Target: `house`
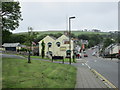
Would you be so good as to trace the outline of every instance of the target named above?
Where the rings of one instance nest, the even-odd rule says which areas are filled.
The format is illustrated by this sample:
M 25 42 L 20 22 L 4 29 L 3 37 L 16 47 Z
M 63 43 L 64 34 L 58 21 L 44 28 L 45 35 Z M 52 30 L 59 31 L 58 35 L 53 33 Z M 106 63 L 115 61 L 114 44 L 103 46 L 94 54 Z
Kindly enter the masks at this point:
M 21 49 L 21 44 L 19 43 L 5 43 L 1 46 L 3 47 L 5 51 L 16 51 L 20 49 Z
M 87 45 L 88 45 L 88 40 L 84 40 L 82 39 L 80 40 L 82 44 Z
M 94 32 L 101 32 L 101 30 L 93 29 L 91 30 Z
M 49 36 L 47 36 L 40 41 L 39 44 L 39 55 L 41 55 L 41 51 L 42 47 L 41 44 L 43 40 L 45 44 L 45 55 L 46 57 L 49 53 L 51 56 L 60 56 L 69 57 L 70 53 L 69 46 L 70 41 L 69 43 L 69 37 L 67 35 L 63 35 L 58 38 L 57 39 L 53 37 Z M 71 58 L 73 56 L 74 44 L 74 42 L 71 38 L 71 49 L 72 53 L 71 51 Z
M 111 51 L 110 54 L 118 54 L 120 49 L 120 45 L 119 44 L 115 44 L 112 49 L 112 53 Z
M 113 54 L 115 55 L 119 53 L 120 47 L 120 45 L 118 44 L 113 44 L 109 45 L 105 50 L 105 53 L 106 55 Z
M 54 47 L 53 49 L 54 46 L 55 38 L 54 38 L 51 36 L 48 35 L 44 38 L 39 42 L 38 41 L 39 45 L 39 55 L 41 55 L 42 46 L 41 45 L 42 41 L 44 41 L 45 45 L 45 55 L 46 57 L 49 52 L 52 56 L 53 54 L 54 49 L 53 51 Z M 48 43 L 49 44 L 52 44 L 50 45 L 49 46 L 48 48 Z

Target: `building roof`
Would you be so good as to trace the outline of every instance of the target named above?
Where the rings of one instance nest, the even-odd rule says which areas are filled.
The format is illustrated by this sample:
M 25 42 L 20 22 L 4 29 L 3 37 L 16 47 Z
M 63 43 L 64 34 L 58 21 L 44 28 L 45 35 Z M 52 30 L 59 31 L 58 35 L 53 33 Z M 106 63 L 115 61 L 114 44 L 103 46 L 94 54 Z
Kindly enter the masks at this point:
M 44 38 L 49 37 L 53 39 L 54 40 L 56 40 L 62 37 L 63 36 L 67 37 L 69 40 L 69 36 L 63 34 L 62 36 L 61 34 L 61 36 L 57 38 L 53 36 L 48 35 L 41 40 L 39 42 L 43 40 Z M 73 39 L 70 40 L 75 41 Z
M 53 39 L 56 40 L 57 38 L 53 36 L 49 36 Z
M 113 43 L 115 44 L 110 44 L 109 46 L 104 49 L 107 51 L 108 51 L 116 47 L 116 46 L 120 46 L 119 45 L 118 43 Z
M 20 46 L 20 43 L 5 43 L 1 46 L 6 47 L 15 47 Z

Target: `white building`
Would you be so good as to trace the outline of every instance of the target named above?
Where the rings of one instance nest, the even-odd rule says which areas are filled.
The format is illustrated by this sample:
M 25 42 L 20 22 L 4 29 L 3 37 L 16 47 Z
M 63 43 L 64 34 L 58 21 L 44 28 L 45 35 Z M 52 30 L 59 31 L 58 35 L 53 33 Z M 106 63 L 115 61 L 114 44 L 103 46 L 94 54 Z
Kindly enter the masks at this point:
M 40 41 L 39 44 L 39 55 L 41 55 L 41 51 L 42 47 L 41 44 L 43 40 L 45 44 L 45 56 L 49 55 L 48 54 L 48 53 L 52 55 L 53 56 L 60 56 L 69 57 L 70 53 L 69 46 L 69 37 L 65 35 L 63 35 L 58 38 L 57 39 L 50 36 L 47 36 Z M 71 40 L 71 49 L 72 53 L 71 51 L 71 58 L 73 56 L 74 42 L 75 41 Z
M 118 44 L 112 44 L 108 46 L 105 50 L 105 54 L 118 54 L 120 49 L 120 45 Z

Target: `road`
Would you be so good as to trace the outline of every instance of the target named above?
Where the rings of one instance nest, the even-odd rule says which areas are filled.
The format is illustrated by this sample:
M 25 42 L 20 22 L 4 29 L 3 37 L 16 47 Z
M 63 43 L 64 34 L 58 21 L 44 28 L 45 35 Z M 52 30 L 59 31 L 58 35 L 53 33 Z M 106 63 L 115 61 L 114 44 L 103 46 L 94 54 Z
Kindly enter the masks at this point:
M 99 57 L 93 56 L 92 57 L 92 53 L 96 50 L 90 50 L 90 49 L 85 52 L 88 54 L 88 57 L 85 58 L 85 57 L 82 58 L 87 60 L 86 64 L 87 63 L 89 67 L 90 67 L 98 72 L 111 82 L 113 84 L 117 87 L 118 87 L 118 60 L 114 59 L 113 60 Z
M 9 58 L 16 58 L 21 59 L 19 58 L 23 59 L 25 58 L 25 57 L 17 55 L 13 55 L 5 54 L 0 54 L 0 57 L 1 55 L 4 59 L 4 57 Z

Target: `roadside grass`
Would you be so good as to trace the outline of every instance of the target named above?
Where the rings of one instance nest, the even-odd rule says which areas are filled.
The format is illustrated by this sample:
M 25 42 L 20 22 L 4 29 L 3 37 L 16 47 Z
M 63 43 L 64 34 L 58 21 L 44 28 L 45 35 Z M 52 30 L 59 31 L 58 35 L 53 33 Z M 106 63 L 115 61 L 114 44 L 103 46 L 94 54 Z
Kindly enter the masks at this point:
M 52 59 L 46 57 L 42 58 L 41 56 L 29 56 L 33 59 L 39 59 L 48 60 L 52 61 L 52 60 Z M 29 57 L 26 55 L 15 54 L 14 55 L 19 55 L 24 57 L 27 58 Z M 69 58 L 64 58 L 64 63 L 65 62 L 69 62 Z M 53 61 L 58 61 L 62 62 L 63 60 L 59 59 L 61 60 L 57 59 L 59 60 L 53 60 Z M 71 61 L 72 63 L 76 63 L 76 59 L 75 62 L 74 62 L 72 58 Z M 14 54 L 10 54 L 12 55 Z
M 40 56 L 31 56 L 31 58 L 35 58 L 42 59 L 51 60 L 53 59 L 47 58 L 48 57 L 43 58 Z M 64 63 L 65 62 L 69 62 L 69 58 L 64 58 Z M 59 59 L 57 60 L 52 60 L 55 61 L 61 61 L 62 63 L 63 60 Z M 72 58 L 71 61 L 72 62 L 74 63 Z M 75 61 L 76 63 L 76 60 Z
M 48 62 L 37 60 L 32 60 L 32 63 L 28 64 L 26 59 L 17 59 L 7 58 L 3 58 L 2 63 L 2 69 L 3 67 L 2 74 L 2 87 L 5 88 L 75 88 L 76 78 L 76 68 L 70 65 L 54 63 Z
M 29 56 L 33 59 L 37 59 L 48 60 L 52 61 L 52 59 L 46 57 L 42 58 L 41 56 Z M 15 54 L 6 53 L 6 54 L 13 55 L 24 56 L 22 57 L 28 58 L 28 56 L 27 55 Z M 64 58 L 64 63 L 65 62 L 69 62 L 69 58 Z M 76 63 L 76 59 L 75 58 L 74 62 L 72 58 L 71 61 L 72 63 Z M 58 61 L 62 62 L 63 60 L 61 60 L 57 59 L 59 60 L 55 60 L 53 61 Z
M 30 56 L 31 58 L 35 58 L 44 59 L 51 60 L 51 59 L 46 57 L 42 58 L 41 56 Z

